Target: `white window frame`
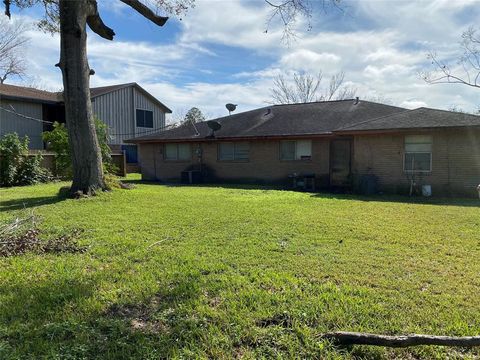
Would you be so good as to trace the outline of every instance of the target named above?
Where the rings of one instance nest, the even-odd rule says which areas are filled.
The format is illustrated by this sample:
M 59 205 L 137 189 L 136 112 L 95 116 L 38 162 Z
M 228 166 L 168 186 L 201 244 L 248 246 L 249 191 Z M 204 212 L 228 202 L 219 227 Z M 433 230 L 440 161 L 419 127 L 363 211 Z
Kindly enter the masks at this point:
M 234 142 L 228 141 L 230 142 L 219 142 L 217 146 L 217 161 L 224 162 L 246 162 L 250 161 L 250 143 L 245 141 L 238 141 Z M 221 154 L 220 148 L 222 144 L 232 144 L 233 146 L 233 159 L 222 159 L 220 158 Z M 246 144 L 247 144 L 248 148 L 248 158 L 246 159 L 237 159 L 236 156 L 236 149 L 239 144 L 239 143 Z
M 297 139 L 295 140 L 281 140 L 279 143 L 279 157 L 280 161 L 311 161 L 313 156 L 312 154 L 313 144 L 312 140 L 308 139 Z M 310 142 L 310 154 L 309 158 L 301 159 L 303 158 L 297 158 L 297 152 L 298 142 L 300 141 L 305 141 Z M 283 159 L 282 156 L 282 143 L 284 143 L 285 142 L 294 142 L 295 146 L 295 150 L 294 157 L 293 159 Z
M 181 162 L 187 162 L 191 161 L 192 157 L 192 149 L 191 144 L 187 143 L 165 143 L 164 148 L 164 161 Z M 188 146 L 189 150 L 189 157 L 185 159 L 179 159 L 179 147 L 180 145 L 184 145 Z M 167 154 L 166 147 L 169 145 L 175 145 L 176 147 L 176 155 L 175 159 L 167 158 L 166 152 Z
M 432 170 L 432 152 L 404 152 L 403 163 L 403 169 L 405 173 L 430 173 Z M 430 156 L 430 162 L 429 160 L 430 165 L 429 170 L 419 170 L 421 169 L 415 170 L 411 169 L 413 170 L 406 169 L 406 158 L 407 154 L 429 154 Z
M 433 150 L 433 136 L 431 135 L 426 135 L 431 137 L 431 141 L 430 145 L 432 150 L 430 151 L 406 151 L 406 142 L 407 136 L 405 136 L 404 141 L 403 166 L 403 169 L 404 173 L 428 173 L 432 172 L 433 162 L 433 158 L 432 154 Z M 407 169 L 406 166 L 406 158 L 408 154 L 429 154 L 429 165 L 430 165 L 428 170 L 422 169 L 414 170 L 416 169 Z M 416 135 L 411 135 L 414 136 Z

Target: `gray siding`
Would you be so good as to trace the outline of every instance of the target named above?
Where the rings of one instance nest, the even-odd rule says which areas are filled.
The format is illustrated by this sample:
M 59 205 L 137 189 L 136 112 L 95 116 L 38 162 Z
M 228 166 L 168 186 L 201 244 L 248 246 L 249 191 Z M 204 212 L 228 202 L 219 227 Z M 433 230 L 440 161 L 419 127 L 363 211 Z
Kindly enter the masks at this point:
M 148 110 L 153 111 L 153 128 L 139 128 L 135 126 L 135 134 L 138 136 L 143 135 L 154 132 L 152 129 L 161 129 L 165 126 L 165 114 L 164 110 L 137 89 L 133 87 L 134 95 L 134 108 L 137 109 Z
M 43 149 L 42 133 L 43 129 L 43 123 L 37 121 L 26 119 L 22 117 L 5 111 L 0 109 L 0 136 L 10 133 L 16 132 L 21 137 L 28 136 L 30 139 L 29 147 L 32 149 Z M 2 108 L 11 109 L 10 105 L 13 107 L 15 112 L 38 119 L 43 119 L 42 104 L 8 100 L 1 100 L 0 105 Z
M 124 140 L 129 139 L 142 134 L 153 132 L 153 130 L 164 127 L 165 121 L 165 111 L 133 86 L 132 87 L 124 88 L 95 98 L 92 103 L 94 113 L 104 122 L 110 127 L 109 132 L 113 135 L 108 142 L 112 145 L 119 145 L 124 144 Z M 153 111 L 153 116 L 154 128 L 136 128 L 136 109 L 140 109 Z
M 109 144 L 122 144 L 125 139 L 132 137 L 135 131 L 133 104 L 133 87 L 128 87 L 97 97 L 92 101 L 93 112 L 97 115 L 99 119 L 106 123 L 109 128 L 109 133 L 113 135 L 109 140 Z

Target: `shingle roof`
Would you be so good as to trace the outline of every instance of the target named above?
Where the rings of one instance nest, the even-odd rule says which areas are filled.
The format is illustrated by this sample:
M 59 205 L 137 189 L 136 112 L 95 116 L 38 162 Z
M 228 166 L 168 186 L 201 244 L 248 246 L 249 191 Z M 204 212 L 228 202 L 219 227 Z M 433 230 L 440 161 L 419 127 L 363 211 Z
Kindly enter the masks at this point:
M 330 134 L 335 130 L 374 118 L 405 111 L 407 109 L 366 101 L 351 100 L 345 100 L 269 106 L 216 119 L 222 125 L 221 129 L 215 132 L 215 139 L 229 138 L 270 137 L 302 136 Z M 130 142 L 170 141 L 175 140 L 196 140 L 206 138 L 210 132 L 206 122 L 195 123 L 196 131 L 192 124 L 186 124 L 170 130 L 131 139 Z M 197 130 L 200 135 L 195 135 Z
M 63 102 L 63 97 L 62 92 L 52 92 L 26 87 L 16 86 L 14 85 L 0 84 L 0 98 L 5 98 L 31 101 L 45 103 L 56 103 Z M 161 107 L 168 113 L 172 112 L 170 109 L 136 83 L 127 83 L 123 84 L 120 84 L 108 86 L 91 88 L 91 97 L 94 98 L 121 89 L 132 86 L 136 87 L 140 91 L 154 102 Z
M 406 111 L 373 119 L 342 127 L 338 132 L 369 131 L 392 130 L 430 128 L 462 127 L 469 126 L 480 126 L 480 116 L 456 112 L 421 107 L 421 108 Z
M 0 84 L 0 98 L 19 99 L 23 99 L 34 100 L 40 102 L 51 103 L 55 103 L 61 101 L 61 98 L 59 97 L 59 93 L 40 90 L 34 88 L 17 86 L 14 85 Z

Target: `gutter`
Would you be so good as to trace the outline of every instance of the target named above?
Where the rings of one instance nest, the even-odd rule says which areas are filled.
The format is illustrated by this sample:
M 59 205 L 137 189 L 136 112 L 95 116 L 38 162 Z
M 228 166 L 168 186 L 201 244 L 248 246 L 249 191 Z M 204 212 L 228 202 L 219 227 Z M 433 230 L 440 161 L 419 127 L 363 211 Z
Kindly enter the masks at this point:
M 0 100 L 9 100 L 27 102 L 33 103 L 48 104 L 56 105 L 64 103 L 61 101 L 45 100 L 41 99 L 28 97 L 23 97 L 6 95 L 0 94 Z
M 290 135 L 258 136 L 246 136 L 222 137 L 208 138 L 204 137 L 200 138 L 182 138 L 160 139 L 128 139 L 123 142 L 135 144 L 148 143 L 161 143 L 184 142 L 205 142 L 228 141 L 267 140 L 290 139 L 299 139 L 322 138 L 326 138 L 331 137 L 334 135 L 331 131 L 319 134 L 310 134 Z

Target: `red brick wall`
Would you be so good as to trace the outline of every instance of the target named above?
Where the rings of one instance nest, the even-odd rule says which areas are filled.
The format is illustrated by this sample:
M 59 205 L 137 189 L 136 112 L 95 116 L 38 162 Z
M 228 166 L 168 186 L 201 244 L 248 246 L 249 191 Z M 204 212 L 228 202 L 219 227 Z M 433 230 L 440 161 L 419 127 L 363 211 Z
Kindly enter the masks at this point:
M 289 173 L 315 173 L 317 180 L 317 186 L 328 185 L 329 173 L 329 138 L 312 139 L 312 159 L 308 161 L 280 161 L 279 156 L 279 140 L 250 141 L 250 160 L 246 162 L 226 162 L 217 160 L 217 142 L 192 143 L 192 160 L 184 162 L 165 161 L 163 155 L 164 144 L 139 144 L 139 159 L 143 178 L 148 180 L 179 181 L 181 172 L 194 164 L 198 166 L 197 147 L 202 147 L 203 163 L 212 170 L 218 181 L 278 183 L 287 183 Z M 467 196 L 478 196 L 476 187 L 480 182 L 480 130 L 463 131 L 459 130 L 441 130 L 426 132 L 411 132 L 407 134 L 429 134 L 433 135 L 432 156 L 432 172 L 415 176 L 419 187 L 423 184 L 431 185 L 434 196 L 456 195 Z M 353 146 L 352 171 L 354 178 L 366 174 L 373 174 L 378 176 L 380 191 L 392 193 L 408 193 L 410 178 L 403 170 L 404 142 L 404 134 L 397 134 L 358 135 L 354 137 Z
M 415 176 L 415 180 L 419 185 L 428 184 L 432 186 L 433 195 L 450 195 L 477 196 L 476 187 L 480 182 L 480 131 L 476 130 L 464 131 L 455 130 L 435 131 L 415 133 L 432 135 L 433 139 L 432 150 L 432 172 Z M 379 180 L 380 189 L 385 192 L 404 193 L 408 191 L 410 183 L 412 177 L 403 171 L 404 141 L 404 134 L 380 135 L 371 135 L 355 136 L 353 166 L 352 170 L 355 175 L 370 174 L 376 175 Z M 416 134 L 412 132 L 408 134 Z
M 199 164 L 198 157 L 195 152 L 199 146 L 202 151 L 203 163 L 208 169 L 212 169 L 216 179 L 220 181 L 247 182 L 284 183 L 288 181 L 288 175 L 294 173 L 315 173 L 318 179 L 319 185 L 328 178 L 329 166 L 329 139 L 314 139 L 312 143 L 312 159 L 300 161 L 281 161 L 279 153 L 280 145 L 279 141 L 270 140 L 262 141 L 250 141 L 249 160 L 245 162 L 235 161 L 218 161 L 217 156 L 218 142 L 192 143 L 192 160 L 179 162 L 164 160 L 163 151 L 163 144 L 139 144 L 139 159 L 143 178 L 148 180 L 179 181 L 181 172 L 190 166 Z

